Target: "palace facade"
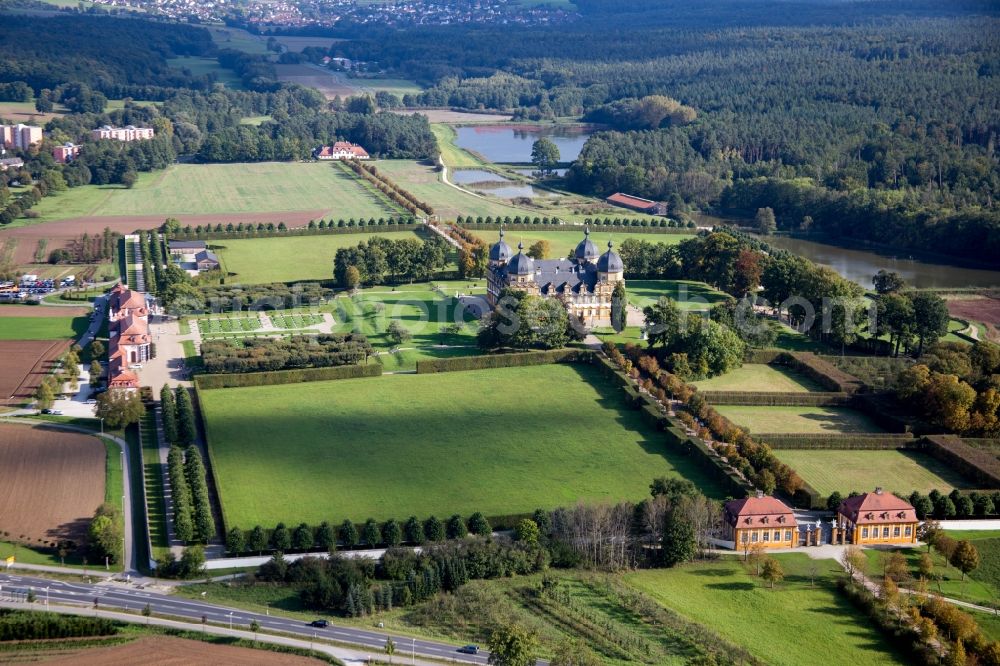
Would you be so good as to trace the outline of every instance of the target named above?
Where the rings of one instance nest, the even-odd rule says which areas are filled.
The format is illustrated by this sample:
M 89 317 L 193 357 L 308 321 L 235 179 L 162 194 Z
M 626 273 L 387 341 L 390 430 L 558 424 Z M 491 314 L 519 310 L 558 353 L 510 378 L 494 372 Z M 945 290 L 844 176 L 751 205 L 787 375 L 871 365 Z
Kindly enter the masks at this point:
M 589 228 L 584 239 L 577 245 L 572 259 L 534 259 L 523 253 L 523 244 L 519 243 L 517 255 L 504 240 L 504 231 L 500 230 L 500 238 L 490 249 L 487 277 L 488 287 L 487 299 L 491 306 L 495 306 L 503 289 L 511 288 L 533 295 L 560 300 L 569 312 L 589 327 L 611 325 L 612 296 L 617 283 L 624 283 L 624 268 L 620 256 L 612 250 L 613 245 L 609 240 L 607 252 L 600 254 L 597 247 L 589 238 Z
M 723 519 L 723 539 L 732 542 L 735 549 L 748 548 L 756 543 L 766 548 L 790 548 L 798 546 L 800 541 L 796 518 L 791 508 L 778 499 L 758 492 L 755 496 L 726 502 L 724 506 Z
M 845 499 L 840 505 L 837 511 L 837 526 L 844 530 L 850 542 L 857 545 L 899 543 L 914 543 L 917 539 L 917 528 L 919 524 L 914 507 L 908 502 L 890 493 L 884 493 L 881 487 L 874 491 Z

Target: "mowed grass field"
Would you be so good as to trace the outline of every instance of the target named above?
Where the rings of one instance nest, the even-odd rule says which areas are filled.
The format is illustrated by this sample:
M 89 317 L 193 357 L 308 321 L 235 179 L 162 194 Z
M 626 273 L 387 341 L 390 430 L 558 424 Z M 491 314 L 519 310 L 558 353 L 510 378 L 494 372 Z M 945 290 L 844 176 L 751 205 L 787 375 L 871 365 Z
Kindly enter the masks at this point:
M 90 320 L 85 316 L 70 317 L 50 316 L 28 317 L 19 316 L 13 317 L 5 317 L 0 307 L 0 340 L 56 340 L 77 337 L 87 330 Z M 50 311 L 54 308 L 44 308 Z
M 804 376 L 782 367 L 763 364 L 744 364 L 743 366 L 719 376 L 690 383 L 704 391 L 786 392 L 798 393 L 823 390 L 817 383 Z
M 219 255 L 225 271 L 236 274 L 230 281 L 249 284 L 306 280 L 333 280 L 333 257 L 339 248 L 354 246 L 375 235 L 382 235 L 389 239 L 418 238 L 417 233 L 409 230 L 376 234 L 359 233 L 247 239 L 227 239 L 210 242 L 211 246 Z
M 835 578 L 844 572 L 833 560 L 812 561 L 805 553 L 773 554 L 785 571 L 785 581 L 772 590 L 736 557 L 725 557 L 716 561 L 686 565 L 670 569 L 647 570 L 625 575 L 626 582 L 652 596 L 662 605 L 706 626 L 747 649 L 765 663 L 777 666 L 878 666 L 907 663 L 876 628 L 835 590 Z M 816 569 L 815 587 L 809 582 L 813 565 Z
M 729 295 L 701 282 L 686 280 L 629 280 L 626 284 L 630 303 L 640 308 L 653 304 L 662 296 L 666 296 L 674 300 L 680 309 L 686 311 L 709 311 L 713 305 L 732 299 Z M 678 243 L 691 236 L 672 234 L 635 234 L 639 239 L 654 242 Z M 593 231 L 592 236 L 598 236 L 604 233 L 600 228 Z M 619 235 L 614 233 L 613 237 L 618 243 Z M 621 240 L 631 235 L 621 234 Z
M 837 490 L 846 496 L 851 491 L 866 492 L 880 486 L 891 492 L 899 492 L 908 495 L 915 489 L 925 494 L 936 489 L 946 494 L 955 488 L 961 489 L 974 487 L 971 482 L 956 471 L 927 454 L 912 451 L 890 450 L 798 450 L 774 449 L 774 455 L 794 469 L 822 495 L 828 495 Z
M 637 500 L 647 496 L 650 480 L 662 476 L 685 476 L 712 496 L 721 497 L 724 491 L 688 458 L 674 454 L 635 411 L 626 409 L 620 392 L 589 366 L 549 365 L 425 375 L 388 375 L 375 378 L 205 391 L 200 394 L 226 525 L 247 528 L 262 524 L 355 520 L 460 515 L 481 511 L 488 516 L 517 513 L 572 504 L 580 500 Z
M 176 164 L 163 171 L 140 174 L 138 183 L 131 189 L 114 186 L 88 186 L 73 188 L 54 197 L 46 197 L 36 208 L 42 221 L 84 216 L 181 215 L 300 211 L 317 211 L 321 216 L 338 219 L 398 216 L 398 212 L 364 186 L 358 178 L 336 165 L 304 162 L 263 162 L 231 164 Z
M 836 407 L 762 406 L 724 406 L 716 406 L 717 411 L 738 425 L 748 428 L 751 433 L 813 434 L 850 433 L 879 433 L 884 431 L 864 414 L 853 409 Z

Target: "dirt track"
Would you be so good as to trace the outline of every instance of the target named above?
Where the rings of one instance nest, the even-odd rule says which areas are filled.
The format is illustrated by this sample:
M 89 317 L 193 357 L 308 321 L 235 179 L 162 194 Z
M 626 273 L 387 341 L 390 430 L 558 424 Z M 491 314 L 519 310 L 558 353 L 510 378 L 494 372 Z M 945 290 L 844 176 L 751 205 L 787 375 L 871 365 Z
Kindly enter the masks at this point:
M 7 532 L 12 540 L 35 544 L 69 538 L 79 541 L 85 534 L 90 519 L 104 500 L 106 452 L 104 446 L 96 437 L 37 426 L 0 424 L 0 506 L 5 507 L 0 514 L 0 532 Z
M 8 340 L 0 341 L 0 405 L 17 405 L 31 398 L 44 377 L 50 373 L 56 359 L 70 347 L 72 340 L 32 340 L 28 341 Z M 2 466 L 0 466 L 0 475 L 2 475 Z
M 296 666 L 323 663 L 318 660 L 300 656 L 241 647 L 218 645 L 203 642 L 172 637 L 144 637 L 126 644 L 112 647 L 83 649 L 61 652 L 60 656 L 53 659 L 44 659 L 45 663 L 103 666 L 130 666 L 143 663 L 176 666 L 202 664 L 216 666 L 243 666 L 247 664 L 261 664 L 267 666 Z M 67 647 L 72 649 L 72 644 L 68 642 Z
M 1000 341 L 1000 299 L 985 297 L 977 297 L 975 298 L 948 298 L 947 303 L 948 310 L 951 315 L 968 320 L 982 322 L 985 326 L 985 338 L 994 341 Z
M 17 245 L 13 254 L 13 263 L 21 265 L 32 263 L 39 239 L 47 239 L 47 252 L 67 245 L 83 233 L 98 234 L 106 227 L 123 234 L 130 233 L 138 229 L 153 229 L 164 223 L 165 215 L 148 215 L 144 216 L 97 216 L 73 218 L 11 229 L 0 229 L 0 240 L 8 238 L 16 239 Z M 284 222 L 290 227 L 303 226 L 311 220 L 323 217 L 326 211 L 322 210 L 305 211 L 223 214 L 179 215 L 174 216 L 183 225 L 228 224 L 268 222 L 275 223 Z

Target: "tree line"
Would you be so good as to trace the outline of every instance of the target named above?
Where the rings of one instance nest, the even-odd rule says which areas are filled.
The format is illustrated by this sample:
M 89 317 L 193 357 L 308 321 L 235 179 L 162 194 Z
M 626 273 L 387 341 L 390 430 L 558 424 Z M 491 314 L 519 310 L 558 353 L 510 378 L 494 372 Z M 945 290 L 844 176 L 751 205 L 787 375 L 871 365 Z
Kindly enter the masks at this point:
M 200 452 L 196 446 L 197 428 L 194 408 L 188 389 L 179 387 L 172 391 L 166 383 L 160 390 L 161 421 L 165 440 L 170 446 L 168 457 L 168 474 L 171 484 L 174 511 L 173 520 L 176 535 L 178 539 L 187 543 L 208 543 L 215 535 L 216 530 L 210 503 L 207 481 L 207 473 Z
M 431 233 L 424 239 L 396 239 L 375 235 L 353 247 L 338 248 L 333 260 L 333 276 L 337 283 L 343 287 L 352 289 L 360 285 L 397 284 L 402 282 L 425 281 L 446 266 L 447 248 L 445 241 Z

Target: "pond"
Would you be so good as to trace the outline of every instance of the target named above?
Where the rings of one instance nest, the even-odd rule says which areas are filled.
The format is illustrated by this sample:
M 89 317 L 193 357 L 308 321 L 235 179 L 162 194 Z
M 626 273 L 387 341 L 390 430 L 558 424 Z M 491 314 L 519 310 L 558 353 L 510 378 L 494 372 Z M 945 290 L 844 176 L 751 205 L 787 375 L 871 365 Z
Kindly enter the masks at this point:
M 825 266 L 832 268 L 845 277 L 868 289 L 872 289 L 872 278 L 879 269 L 898 272 L 909 285 L 918 288 L 947 288 L 1000 286 L 1000 271 L 933 263 L 912 258 L 906 250 L 891 252 L 852 249 L 804 239 L 774 236 L 765 240 L 772 246 L 785 249 Z
M 550 191 L 534 187 L 529 184 L 516 182 L 497 174 L 481 169 L 457 169 L 450 173 L 450 179 L 454 182 L 480 194 L 506 199 L 521 198 L 554 197 L 559 195 Z
M 591 127 L 579 125 L 570 125 L 556 126 L 503 124 L 505 125 L 484 125 L 455 127 L 457 136 L 455 143 L 460 147 L 474 152 L 489 161 L 504 163 L 516 162 L 525 163 L 530 162 L 533 143 L 541 137 L 546 137 L 555 143 L 560 153 L 560 162 L 570 162 L 576 159 L 587 139 L 595 130 Z

